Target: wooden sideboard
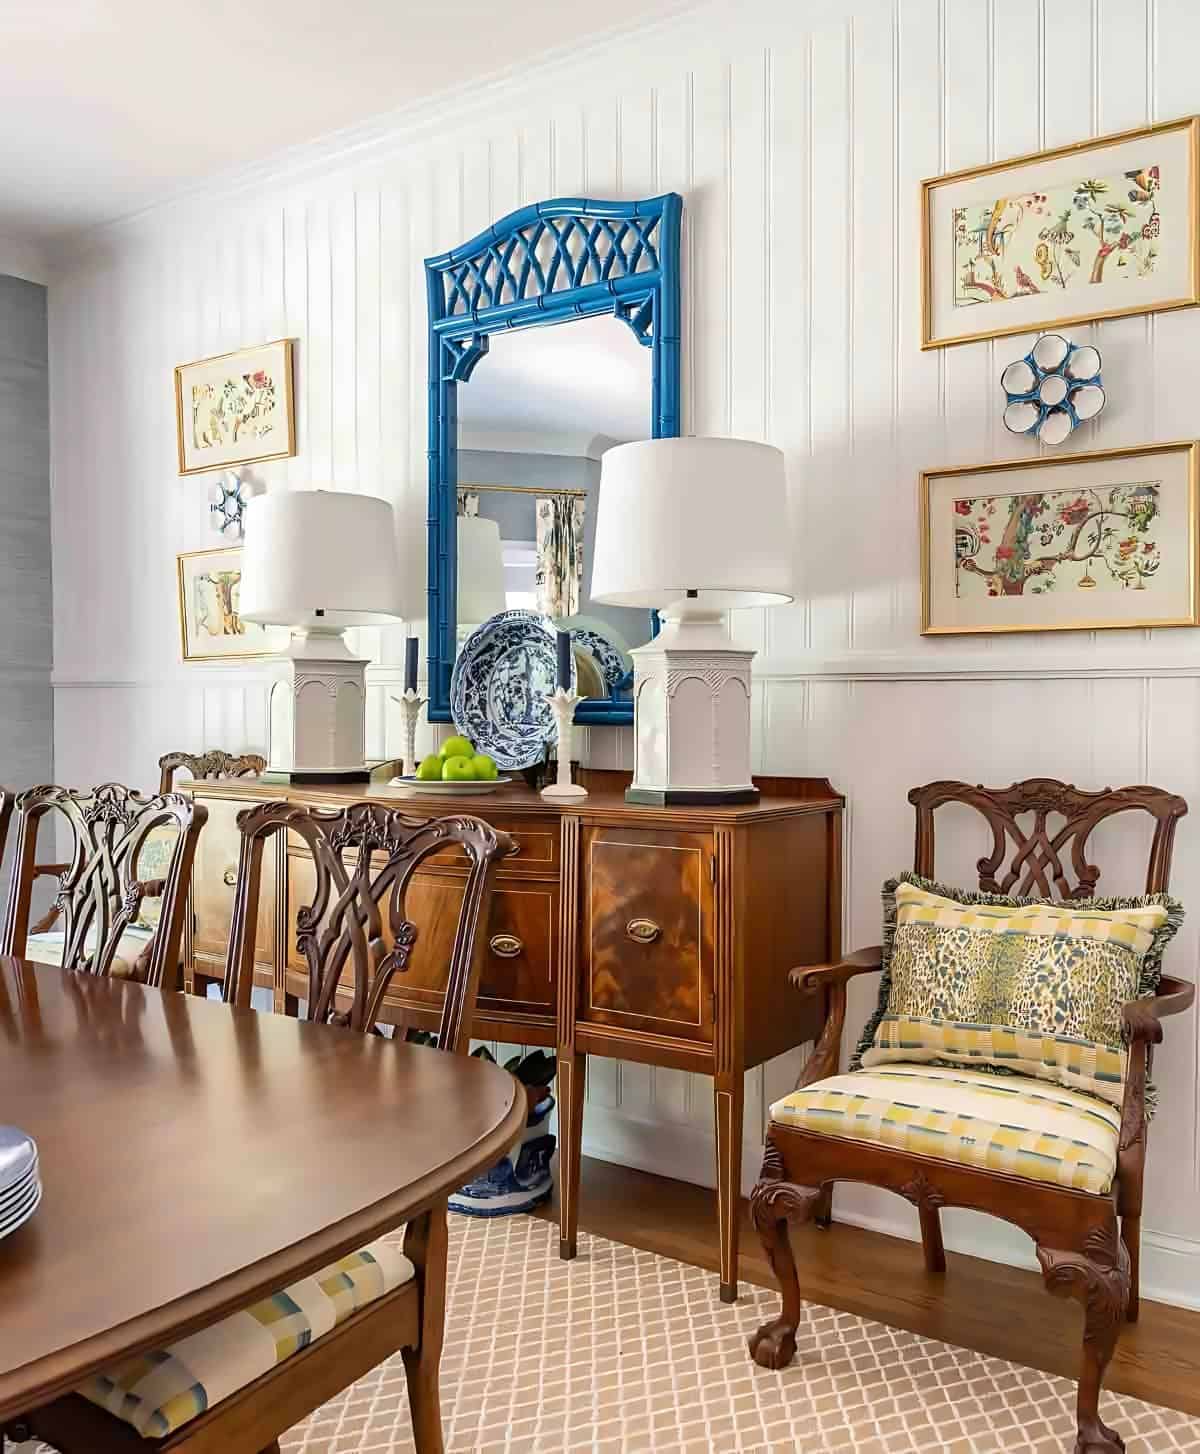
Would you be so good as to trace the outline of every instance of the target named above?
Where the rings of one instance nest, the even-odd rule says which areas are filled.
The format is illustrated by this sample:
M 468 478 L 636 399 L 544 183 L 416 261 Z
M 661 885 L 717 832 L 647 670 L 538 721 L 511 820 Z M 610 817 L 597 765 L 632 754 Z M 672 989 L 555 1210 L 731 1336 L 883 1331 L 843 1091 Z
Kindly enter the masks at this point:
M 500 866 L 488 932 L 490 952 L 473 1029 L 475 1038 L 558 1048 L 561 1256 L 575 1256 L 586 1057 L 595 1054 L 713 1076 L 722 1299 L 736 1299 L 744 1072 L 818 1035 L 825 1016 L 821 998 L 799 996 L 787 981 L 793 965 L 834 961 L 840 954 L 840 873 L 843 800 L 824 779 L 760 778 L 761 801 L 753 806 L 664 808 L 626 804 L 627 774 L 585 771 L 588 799 L 558 808 L 521 785 L 467 798 L 404 793 L 383 786 L 281 787 L 249 779 L 188 785 L 210 815 L 197 847 L 193 882 L 194 924 L 185 949 L 187 982 L 198 990 L 223 978 L 239 851 L 238 812 L 250 803 L 282 798 L 331 808 L 366 799 L 400 803 L 416 817 L 469 812 L 512 834 L 518 851 Z M 408 915 L 419 931 L 409 970 L 393 980 L 385 1005 L 385 1020 L 436 1029 L 447 952 L 454 933 L 467 865 L 456 849 L 430 859 L 409 888 Z M 277 1011 L 292 1011 L 308 985 L 295 943 L 295 913 L 313 887 L 312 866 L 299 840 L 288 840 L 265 865 L 258 937 L 259 983 L 273 989 Z

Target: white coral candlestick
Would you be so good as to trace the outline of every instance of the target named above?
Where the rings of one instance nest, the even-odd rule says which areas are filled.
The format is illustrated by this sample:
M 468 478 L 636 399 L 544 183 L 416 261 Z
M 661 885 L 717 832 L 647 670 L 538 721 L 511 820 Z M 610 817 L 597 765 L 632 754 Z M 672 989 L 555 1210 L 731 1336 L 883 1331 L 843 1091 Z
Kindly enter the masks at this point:
M 415 745 L 417 722 L 422 708 L 428 699 L 409 687 L 401 696 L 393 696 L 392 700 L 402 707 L 404 715 L 405 739 L 404 776 L 414 776 L 417 768 Z
M 587 790 L 571 782 L 571 760 L 574 728 L 573 721 L 576 705 L 582 699 L 573 691 L 559 687 L 552 693 L 545 696 L 554 714 L 557 727 L 557 782 L 542 789 L 541 796 L 547 799 L 561 801 L 581 800 L 588 796 Z

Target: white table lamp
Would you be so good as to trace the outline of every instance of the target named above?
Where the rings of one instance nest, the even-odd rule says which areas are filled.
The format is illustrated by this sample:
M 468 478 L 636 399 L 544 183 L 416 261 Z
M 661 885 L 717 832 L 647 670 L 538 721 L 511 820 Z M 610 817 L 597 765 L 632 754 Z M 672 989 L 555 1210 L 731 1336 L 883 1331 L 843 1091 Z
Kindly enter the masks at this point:
M 291 627 L 289 648 L 272 662 L 275 679 L 271 687 L 268 779 L 298 782 L 365 781 L 365 661 L 349 652 L 343 634 L 347 627 L 383 623 L 403 616 L 400 575 L 392 507 L 382 500 L 353 492 L 278 491 L 250 501 L 246 508 L 239 614 L 248 621 Z
M 603 455 L 592 572 L 592 599 L 606 604 L 660 609 L 664 627 L 653 640 L 634 650 L 635 766 L 629 801 L 649 803 L 737 803 L 757 800 L 750 772 L 750 665 L 754 653 L 734 647 L 724 613 L 735 608 L 778 604 L 793 600 L 790 523 L 784 457 L 775 447 L 734 438 L 679 438 L 636 442 L 612 448 Z

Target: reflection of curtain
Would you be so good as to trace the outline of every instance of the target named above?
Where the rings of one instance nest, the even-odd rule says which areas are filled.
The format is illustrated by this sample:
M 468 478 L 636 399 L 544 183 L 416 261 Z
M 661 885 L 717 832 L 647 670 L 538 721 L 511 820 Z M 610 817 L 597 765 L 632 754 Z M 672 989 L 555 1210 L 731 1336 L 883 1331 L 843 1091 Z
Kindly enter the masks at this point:
M 578 496 L 560 494 L 536 499 L 536 582 L 538 609 L 545 614 L 558 618 L 572 616 L 579 612 L 583 570 L 584 499 Z

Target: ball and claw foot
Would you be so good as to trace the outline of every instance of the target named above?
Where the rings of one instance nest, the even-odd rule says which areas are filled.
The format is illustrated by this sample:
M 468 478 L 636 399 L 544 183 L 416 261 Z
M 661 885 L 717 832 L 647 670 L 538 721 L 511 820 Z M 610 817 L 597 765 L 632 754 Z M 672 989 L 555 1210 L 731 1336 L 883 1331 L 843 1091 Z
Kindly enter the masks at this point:
M 748 1340 L 748 1346 L 752 1359 L 761 1367 L 772 1370 L 779 1370 L 790 1364 L 796 1353 L 795 1329 L 782 1318 L 777 1318 L 759 1328 Z
M 1094 1427 L 1087 1430 L 1080 1429 L 1075 1446 L 1075 1454 L 1124 1454 L 1126 1447 L 1123 1438 L 1097 1418 Z

